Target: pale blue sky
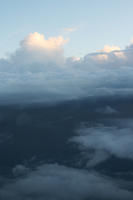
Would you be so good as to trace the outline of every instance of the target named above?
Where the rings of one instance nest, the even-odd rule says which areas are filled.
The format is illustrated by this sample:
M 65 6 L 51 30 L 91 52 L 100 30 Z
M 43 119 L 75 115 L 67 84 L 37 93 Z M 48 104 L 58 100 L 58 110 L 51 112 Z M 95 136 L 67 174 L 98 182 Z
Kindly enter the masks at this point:
M 4 57 L 5 53 L 12 52 L 19 46 L 19 42 L 26 36 L 30 33 L 37 32 L 44 34 L 46 37 L 62 35 L 67 38 L 71 38 L 70 39 L 69 43 L 64 46 L 66 56 L 82 56 L 88 53 L 96 51 L 97 49 L 101 49 L 105 44 L 112 45 L 117 45 L 123 48 L 128 44 L 133 36 L 133 27 L 132 23 L 133 19 L 133 0 L 66 0 L 4 0 L 0 0 L 0 57 Z M 63 28 L 69 28 L 73 27 L 77 28 L 77 31 L 70 33 L 65 33 Z

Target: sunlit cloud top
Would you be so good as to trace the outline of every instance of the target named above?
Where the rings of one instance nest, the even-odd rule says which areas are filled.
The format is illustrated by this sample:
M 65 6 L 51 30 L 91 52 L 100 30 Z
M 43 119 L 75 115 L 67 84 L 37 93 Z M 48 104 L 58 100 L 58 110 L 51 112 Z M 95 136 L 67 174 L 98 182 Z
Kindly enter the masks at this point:
M 51 37 L 47 39 L 46 40 L 44 35 L 37 32 L 36 32 L 34 33 L 29 34 L 29 36 L 24 39 L 21 44 L 22 44 L 22 46 L 30 48 L 43 48 L 49 50 L 54 50 L 62 48 L 63 45 L 68 42 L 68 39 L 65 39 L 61 36 L 55 37 Z
M 109 53 L 113 51 L 120 51 L 121 50 L 120 47 L 116 46 L 112 45 L 114 46 L 107 45 L 106 44 L 102 50 L 100 50 L 100 52 L 104 52 Z
M 36 32 L 30 34 L 20 42 L 19 48 L 5 59 L 0 59 L 0 92 L 5 94 L 15 94 L 19 96 L 22 94 L 30 95 L 34 93 L 35 97 L 31 100 L 49 102 L 50 101 L 55 102 L 64 100 L 81 98 L 93 96 L 95 97 L 109 95 L 133 95 L 133 57 L 133 47 L 131 43 L 123 49 L 121 49 L 117 46 L 112 46 L 106 45 L 102 50 L 90 53 L 82 57 L 66 57 L 64 54 L 64 45 L 69 40 L 63 37 L 64 36 L 52 37 L 46 39 L 44 35 Z M 29 99 L 25 97 L 25 101 L 30 101 Z

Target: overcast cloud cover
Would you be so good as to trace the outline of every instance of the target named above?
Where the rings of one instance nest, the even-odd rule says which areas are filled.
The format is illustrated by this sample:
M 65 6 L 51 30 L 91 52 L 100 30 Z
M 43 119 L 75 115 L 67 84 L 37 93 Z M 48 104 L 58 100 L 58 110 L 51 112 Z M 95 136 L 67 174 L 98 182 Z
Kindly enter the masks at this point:
M 54 101 L 80 98 L 81 97 L 95 96 L 119 94 L 125 95 L 133 93 L 132 89 L 133 83 L 132 76 L 133 78 L 133 45 L 131 44 L 129 45 L 123 50 L 116 46 L 105 45 L 103 49 L 99 50 L 95 53 L 89 54 L 81 58 L 71 57 L 72 58 L 67 58 L 64 56 L 63 47 L 69 40 L 68 38 L 65 39 L 61 36 L 57 37 L 53 37 L 46 39 L 44 35 L 35 32 L 35 33 L 28 35 L 24 40 L 20 42 L 20 47 L 15 52 L 10 55 L 5 59 L 0 59 L 0 91 L 2 95 L 9 94 L 11 95 L 15 93 L 17 98 L 17 94 L 21 94 L 32 95 L 36 94 L 36 98 L 32 101 L 51 101 L 51 96 L 54 97 Z

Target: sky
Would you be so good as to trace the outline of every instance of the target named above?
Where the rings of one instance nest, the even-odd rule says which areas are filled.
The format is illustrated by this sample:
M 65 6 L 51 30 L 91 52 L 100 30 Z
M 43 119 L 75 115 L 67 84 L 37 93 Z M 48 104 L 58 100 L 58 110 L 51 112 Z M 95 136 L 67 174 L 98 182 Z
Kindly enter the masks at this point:
M 99 0 L 69 0 L 65 1 L 59 0 L 37 0 L 39 1 L 31 0 L 24 0 L 20 1 L 16 0 L 0 0 L 0 25 L 1 29 L 0 33 L 0 58 L 4 57 L 12 52 L 17 49 L 21 40 L 31 33 L 37 32 L 41 34 L 44 34 L 46 38 L 52 37 L 56 37 L 61 35 L 64 38 L 69 39 L 69 41 L 64 47 L 65 55 L 69 57 L 70 56 L 75 56 L 80 57 L 103 48 L 104 45 L 115 45 L 119 46 L 123 48 L 128 44 L 133 37 L 133 27 L 131 26 L 133 18 L 133 14 L 132 10 L 133 6 L 133 0 L 110 0 L 112 1 L 103 0 L 97 1 Z

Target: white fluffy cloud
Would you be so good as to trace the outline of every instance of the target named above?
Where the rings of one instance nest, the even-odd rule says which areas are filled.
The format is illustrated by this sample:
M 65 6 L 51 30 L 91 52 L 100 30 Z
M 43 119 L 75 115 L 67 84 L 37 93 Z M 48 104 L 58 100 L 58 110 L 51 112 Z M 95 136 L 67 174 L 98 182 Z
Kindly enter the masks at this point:
M 36 32 L 31 34 L 30 34 L 20 43 L 20 47 L 16 52 L 12 54 L 8 61 L 12 63 L 12 64 L 16 66 L 16 65 L 20 66 L 21 65 L 27 65 L 32 64 L 32 65 L 36 64 L 36 65 L 40 63 L 44 65 L 53 63 L 58 65 L 63 64 L 65 57 L 64 59 L 63 48 L 64 44 L 68 42 L 68 39 L 64 39 L 62 36 L 56 37 L 51 37 L 47 39 L 45 39 L 45 36 Z
M 98 52 L 100 52 L 111 53 L 109 52 L 116 51 L 120 51 L 121 50 L 120 47 L 116 46 L 113 46 L 105 45 L 103 49 Z
M 68 41 L 66 40 L 61 36 L 57 37 L 52 37 L 47 40 L 45 38 L 43 34 L 38 34 L 40 33 L 36 32 L 31 34 L 22 41 L 21 44 L 24 48 L 35 49 L 40 48 L 45 49 L 51 51 L 56 50 L 58 50 Z
M 105 200 L 103 199 L 116 200 L 126 200 L 124 199 L 132 200 L 133 196 L 132 192 L 128 191 L 128 190 L 121 187 L 112 180 L 108 178 L 98 174 L 94 172 L 89 172 L 85 170 L 81 170 L 67 167 L 56 164 L 46 164 L 48 165 L 43 165 L 39 167 L 35 170 L 30 171 L 27 175 L 23 177 L 19 177 L 15 180 L 4 184 L 0 191 L 0 200 L 23 200 L 21 199 L 30 200 L 40 200 L 44 199 L 49 200 L 75 200 L 94 199 L 98 199 Z M 21 166 L 22 170 L 26 168 Z
M 50 38 L 47 40 L 44 35 L 37 33 L 33 33 L 24 39 L 20 44 L 20 48 L 16 50 L 13 54 L 6 59 L 0 59 L 0 90 L 1 94 L 8 94 L 12 95 L 13 99 L 21 94 L 21 95 L 25 94 L 25 100 L 29 98 L 26 94 L 35 96 L 32 101 L 55 101 L 80 98 L 83 97 L 95 96 L 120 94 L 125 95 L 133 94 L 133 79 L 132 81 L 133 73 L 133 51 L 132 44 L 123 50 L 116 46 L 105 46 L 104 49 L 99 52 L 93 54 L 89 54 L 82 58 L 65 58 L 63 51 L 63 46 L 68 40 L 60 36 L 55 38 L 55 37 Z

